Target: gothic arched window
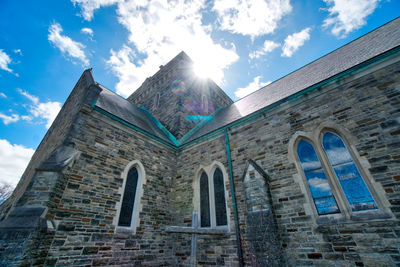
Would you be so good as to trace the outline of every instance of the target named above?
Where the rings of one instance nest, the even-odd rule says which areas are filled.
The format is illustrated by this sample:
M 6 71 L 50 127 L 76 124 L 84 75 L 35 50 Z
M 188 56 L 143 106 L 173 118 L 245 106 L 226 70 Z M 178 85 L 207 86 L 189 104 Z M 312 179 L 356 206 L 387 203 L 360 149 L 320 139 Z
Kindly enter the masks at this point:
M 216 222 L 216 226 L 220 226 L 227 225 L 226 207 L 225 194 L 224 182 L 223 175 L 222 171 L 218 168 L 216 168 L 214 172 L 213 179 L 214 190 L 215 210 Z
M 208 177 L 207 175 L 204 171 L 201 175 L 200 180 L 200 226 L 203 227 L 210 227 L 211 225 L 209 198 L 209 188 Z
M 391 218 L 388 202 L 382 198 L 382 189 L 379 185 L 375 183 L 365 167 L 366 163 L 360 164 L 360 160 L 357 152 L 354 147 L 349 145 L 342 132 L 349 134 L 345 130 L 339 131 L 324 128 L 320 127 L 311 134 L 305 133 L 298 134 L 291 140 L 293 148 L 292 153 L 296 154 L 296 163 L 302 174 L 303 180 L 306 186 L 302 188 L 306 190 L 309 198 L 313 203 L 315 208 L 311 209 L 315 215 L 321 215 L 317 221 L 322 223 L 334 220 L 362 220 L 384 218 Z
M 129 171 L 128 173 L 124 191 L 121 207 L 118 224 L 118 226 L 130 227 L 131 225 L 132 218 L 135 201 L 136 192 L 138 180 L 138 172 L 136 168 L 137 167 L 132 167 Z
M 208 113 L 208 104 L 207 99 L 205 95 L 202 95 L 202 100 L 201 104 L 202 112 L 204 113 Z
M 349 205 L 351 210 L 354 211 L 368 210 L 377 209 L 377 205 L 363 179 L 354 161 L 347 148 L 339 136 L 331 132 L 328 132 L 323 135 L 322 144 L 330 164 L 338 180 Z
M 199 211 L 199 217 L 200 227 L 218 227 L 227 226 L 228 222 L 226 200 L 224 173 L 221 168 L 213 165 L 201 170 L 198 180 L 195 186 L 195 198 L 199 203 L 195 203 Z
M 157 93 L 155 97 L 154 105 L 154 109 L 157 109 L 159 107 L 160 97 L 160 93 Z
M 326 214 L 334 213 L 338 213 L 339 209 L 326 176 L 319 159 L 314 148 L 309 141 L 301 140 L 298 145 L 297 150 L 301 165 L 305 175 L 306 180 L 312 196 L 316 208 L 319 215 Z
M 142 206 L 140 199 L 143 195 L 143 186 L 146 182 L 146 178 L 144 168 L 142 164 L 138 161 L 134 160 L 127 165 L 121 175 L 122 181 L 123 179 L 122 187 L 120 187 L 118 192 L 121 196 L 120 202 L 116 204 L 117 215 L 114 219 L 114 225 L 116 225 L 116 231 L 120 228 L 127 229 L 134 232 L 139 225 L 139 214 L 141 210 Z

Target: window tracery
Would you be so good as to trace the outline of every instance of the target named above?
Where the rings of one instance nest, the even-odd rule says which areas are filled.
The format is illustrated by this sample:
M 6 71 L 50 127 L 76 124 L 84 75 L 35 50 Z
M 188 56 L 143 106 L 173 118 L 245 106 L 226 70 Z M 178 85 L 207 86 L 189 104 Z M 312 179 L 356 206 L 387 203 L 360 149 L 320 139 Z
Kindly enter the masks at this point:
M 350 134 L 344 130 L 337 131 L 333 126 L 329 127 L 325 127 L 321 125 L 312 133 L 297 132 L 290 142 L 291 153 L 301 175 L 304 185 L 303 189 L 306 191 L 311 204 L 310 208 L 316 216 L 317 222 L 329 222 L 333 220 L 359 220 L 385 218 L 391 217 L 387 201 L 383 196 L 383 190 L 379 185 L 375 183 L 365 167 L 365 163 L 361 166 L 358 154 L 354 147 L 350 146 L 345 136 Z
M 224 227 L 228 226 L 228 222 L 226 198 L 226 194 L 227 194 L 225 185 L 226 173 L 221 165 L 223 164 L 213 164 L 213 165 L 200 169 L 198 177 L 194 183 L 194 194 L 195 192 L 194 201 L 195 209 L 199 210 L 199 217 L 200 227 Z

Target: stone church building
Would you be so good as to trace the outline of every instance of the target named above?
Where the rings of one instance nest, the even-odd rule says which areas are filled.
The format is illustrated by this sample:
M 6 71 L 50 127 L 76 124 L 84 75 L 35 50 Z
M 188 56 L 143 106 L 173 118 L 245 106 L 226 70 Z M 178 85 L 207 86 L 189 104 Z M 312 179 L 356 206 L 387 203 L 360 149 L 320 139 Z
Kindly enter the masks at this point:
M 146 81 L 125 100 L 93 79 L 91 70 L 84 71 L 54 122 L 36 151 L 12 196 L 0 208 L 0 266 L 381 266 L 400 266 L 400 18 L 391 22 L 295 71 L 234 103 L 212 80 L 196 78 L 192 70 L 192 61 L 183 51 Z

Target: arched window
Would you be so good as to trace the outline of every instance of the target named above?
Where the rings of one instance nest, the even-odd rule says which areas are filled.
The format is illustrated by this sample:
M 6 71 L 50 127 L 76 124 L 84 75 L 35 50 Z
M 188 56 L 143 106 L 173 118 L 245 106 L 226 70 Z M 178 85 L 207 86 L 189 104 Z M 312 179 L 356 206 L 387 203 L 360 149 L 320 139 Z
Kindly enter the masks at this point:
M 226 207 L 225 194 L 223 175 L 222 171 L 218 168 L 216 168 L 214 172 L 213 178 L 214 192 L 215 207 L 216 225 L 219 226 L 227 225 Z
M 290 142 L 291 151 L 288 155 L 295 155 L 294 160 L 300 172 L 305 186 L 301 188 L 306 191 L 308 197 L 313 204 L 310 209 L 317 217 L 317 222 L 328 223 L 338 220 L 356 220 L 354 221 L 364 220 L 388 218 L 392 217 L 389 208 L 389 204 L 387 200 L 383 198 L 384 192 L 380 185 L 374 182 L 373 178 L 368 172 L 368 163 L 364 159 L 362 164 L 357 152 L 352 146 L 348 145 L 348 140 L 343 137 L 351 134 L 344 129 L 338 131 L 334 130 L 332 126 L 325 128 L 322 126 L 316 129 L 313 133 L 297 133 Z
M 146 182 L 145 177 L 146 179 L 144 168 L 142 164 L 138 161 L 134 160 L 127 165 L 121 175 L 123 182 L 122 187 L 120 187 L 118 192 L 121 196 L 120 202 L 116 204 L 117 215 L 114 219 L 114 225 L 117 225 L 116 230 L 121 229 L 130 230 L 128 231 L 136 232 L 136 229 L 139 225 L 139 214 L 142 207 L 141 203 L 141 199 L 143 195 L 143 186 Z
M 129 171 L 128 173 L 124 191 L 122 203 L 119 217 L 118 226 L 130 227 L 131 225 L 132 218 L 135 201 L 135 198 L 138 180 L 138 172 L 136 168 L 137 167 L 132 167 Z
M 298 156 L 309 188 L 316 208 L 319 215 L 326 214 L 334 213 L 338 213 L 339 209 L 324 171 L 322 167 L 321 163 L 317 155 L 313 146 L 308 142 L 304 140 L 301 140 L 298 145 L 297 150 Z
M 204 171 L 201 175 L 200 180 L 200 223 L 201 227 L 210 227 L 211 223 L 210 216 L 209 193 L 209 188 L 208 177 L 207 175 Z
M 203 114 L 204 113 L 208 113 L 208 104 L 207 99 L 205 95 L 202 95 L 202 100 L 201 105 Z
M 154 105 L 154 109 L 157 109 L 159 107 L 160 97 L 160 93 L 157 93 L 155 97 Z
M 220 167 L 218 167 L 214 164 L 202 169 L 200 173 L 200 176 L 195 184 L 195 195 L 194 199 L 199 202 L 194 205 L 198 207 L 200 217 L 199 219 L 200 227 L 222 227 L 228 225 L 226 198 L 224 173 Z
M 350 207 L 352 211 L 371 210 L 377 209 L 377 205 L 363 179 L 353 159 L 345 145 L 339 136 L 331 132 L 328 132 L 323 135 L 322 143 L 331 167 L 332 167 Z

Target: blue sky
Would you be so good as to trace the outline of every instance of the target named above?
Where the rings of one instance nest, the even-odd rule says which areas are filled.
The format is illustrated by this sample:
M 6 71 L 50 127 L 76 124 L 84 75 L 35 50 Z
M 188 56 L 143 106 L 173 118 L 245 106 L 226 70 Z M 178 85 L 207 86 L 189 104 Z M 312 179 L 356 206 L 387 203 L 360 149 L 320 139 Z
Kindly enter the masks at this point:
M 326 54 L 397 17 L 400 9 L 400 0 L 374 0 L 226 0 L 204 1 L 198 0 L 156 1 L 112 0 L 60 0 L 54 1 L 0 0 L 0 133 L 0 182 L 15 185 L 35 150 L 84 69 L 91 67 L 96 81 L 126 97 L 136 89 L 149 76 L 155 73 L 160 65 L 166 63 L 183 50 L 193 59 L 198 69 L 211 76 L 232 99 L 236 100 Z

